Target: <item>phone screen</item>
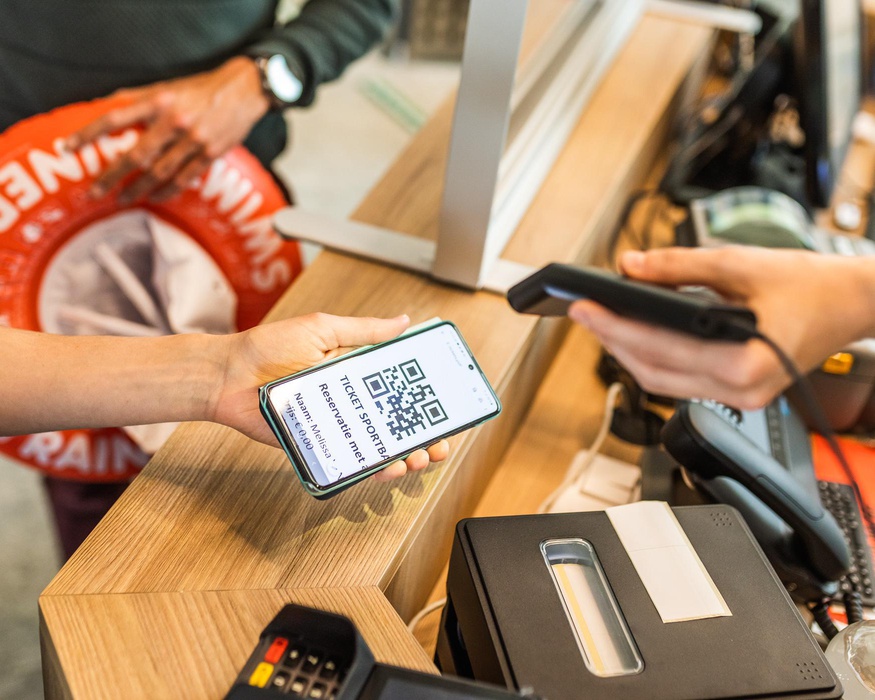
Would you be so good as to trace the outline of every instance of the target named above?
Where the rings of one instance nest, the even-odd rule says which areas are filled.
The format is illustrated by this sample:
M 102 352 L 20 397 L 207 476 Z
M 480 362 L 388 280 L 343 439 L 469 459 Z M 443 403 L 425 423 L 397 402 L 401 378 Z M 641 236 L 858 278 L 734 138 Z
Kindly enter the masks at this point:
M 269 388 L 268 399 L 276 416 L 282 420 L 288 440 L 294 443 L 315 484 L 326 487 L 380 464 L 386 464 L 417 449 L 497 414 L 500 410 L 498 399 L 455 327 L 447 322 L 295 375 Z

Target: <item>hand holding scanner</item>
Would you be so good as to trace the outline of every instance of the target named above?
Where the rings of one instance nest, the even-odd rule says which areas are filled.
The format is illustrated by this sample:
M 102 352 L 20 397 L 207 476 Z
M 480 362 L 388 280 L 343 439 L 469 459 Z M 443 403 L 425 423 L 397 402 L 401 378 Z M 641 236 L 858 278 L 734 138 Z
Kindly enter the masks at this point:
M 706 339 L 743 342 L 756 336 L 757 317 L 749 309 L 716 301 L 713 296 L 673 290 L 656 285 L 633 280 L 611 272 L 593 268 L 580 268 L 554 263 L 543 268 L 510 289 L 507 296 L 509 303 L 518 312 L 554 316 L 565 315 L 570 304 L 579 299 L 591 299 L 619 315 Z
M 800 549 L 809 568 L 824 582 L 836 581 L 846 573 L 851 564 L 850 555 L 842 532 L 832 515 L 814 498 L 772 457 L 764 452 L 719 415 L 712 402 L 683 402 L 663 430 L 662 437 L 666 450 L 683 466 L 704 479 L 728 477 L 740 483 L 790 526 L 795 533 L 796 549 Z

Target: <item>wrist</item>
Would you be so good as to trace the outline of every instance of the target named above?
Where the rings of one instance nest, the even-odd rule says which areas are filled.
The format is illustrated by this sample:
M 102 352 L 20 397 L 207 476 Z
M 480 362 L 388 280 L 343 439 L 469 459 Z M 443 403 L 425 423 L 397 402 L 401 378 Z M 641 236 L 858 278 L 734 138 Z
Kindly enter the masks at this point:
M 256 58 L 240 54 L 229 59 L 220 67 L 224 74 L 224 79 L 239 83 L 242 87 L 248 101 L 258 109 L 260 115 L 267 113 L 271 108 L 271 100 L 264 90 L 262 80 L 262 74 L 256 62 Z
M 289 61 L 285 55 L 281 53 L 256 52 L 251 54 L 254 64 L 258 71 L 262 91 L 268 102 L 270 109 L 279 110 L 298 105 L 304 96 L 304 84 L 300 69 L 290 65 Z
M 229 383 L 232 370 L 233 345 L 237 334 L 229 335 L 204 335 L 194 336 L 200 363 L 203 371 L 192 390 L 196 414 L 199 420 L 215 422 L 221 410 L 222 398 Z
M 859 338 L 868 337 L 875 337 L 875 266 L 870 258 L 854 258 L 849 261 L 853 266 L 851 278 L 853 282 L 853 293 L 859 301 L 857 314 L 858 318 Z
M 199 334 L 168 335 L 156 341 L 163 346 L 162 355 L 166 361 L 157 363 L 149 380 L 153 383 L 156 398 L 160 404 L 158 420 L 197 421 L 213 421 L 224 383 L 228 365 L 230 336 Z

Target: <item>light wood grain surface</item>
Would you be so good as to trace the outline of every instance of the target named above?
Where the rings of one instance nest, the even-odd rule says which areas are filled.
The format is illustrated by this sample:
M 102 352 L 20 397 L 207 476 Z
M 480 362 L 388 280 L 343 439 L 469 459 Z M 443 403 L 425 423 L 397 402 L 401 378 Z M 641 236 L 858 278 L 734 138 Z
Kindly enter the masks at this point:
M 433 664 L 378 588 L 340 589 L 323 590 L 197 591 L 118 595 L 56 596 L 42 600 L 42 620 L 53 619 L 56 627 L 53 638 L 60 636 L 66 641 L 49 652 L 62 667 L 80 668 L 80 673 L 67 675 L 68 685 L 60 696 L 83 698 L 223 698 L 258 641 L 260 632 L 285 603 L 296 603 L 345 615 L 355 623 L 377 660 L 433 673 Z M 103 662 L 94 663 L 95 652 L 107 655 Z
M 282 453 L 220 426 L 193 423 L 179 429 L 45 591 L 41 600 L 48 697 L 112 698 L 117 697 L 181 697 L 164 692 L 183 679 L 197 687 L 191 697 L 220 697 L 254 644 L 254 635 L 280 606 L 283 596 L 313 595 L 313 605 L 335 609 L 350 591 L 367 591 L 363 605 L 393 625 L 397 609 L 405 619 L 425 601 L 447 557 L 455 521 L 472 513 L 509 444 L 517 450 L 519 426 L 568 326 L 560 321 L 542 321 L 514 314 L 500 296 L 457 290 L 411 274 L 331 253 L 323 253 L 296 281 L 271 314 L 274 319 L 320 310 L 338 314 L 390 316 L 407 311 L 415 322 L 437 315 L 457 323 L 506 407 L 502 418 L 452 440 L 453 454 L 446 463 L 388 485 L 368 482 L 324 503 L 306 496 Z M 615 223 L 621 202 L 649 169 L 664 141 L 669 111 L 687 72 L 708 43 L 709 31 L 646 17 L 607 76 L 511 244 L 507 257 L 537 265 L 553 260 L 572 261 L 590 255 Z M 448 106 L 424 129 L 354 215 L 358 220 L 426 235 L 432 233 L 440 194 L 450 110 Z M 401 643 L 385 650 L 385 659 L 416 666 L 418 656 Z M 128 645 L 112 641 L 122 618 L 141 626 Z M 203 646 L 190 646 L 184 619 L 209 629 Z M 117 664 L 127 665 L 137 684 L 119 695 Z M 161 679 L 148 680 L 155 660 L 176 654 L 182 661 L 160 668 Z M 249 612 L 230 615 L 230 600 Z M 154 638 L 158 657 L 143 651 Z

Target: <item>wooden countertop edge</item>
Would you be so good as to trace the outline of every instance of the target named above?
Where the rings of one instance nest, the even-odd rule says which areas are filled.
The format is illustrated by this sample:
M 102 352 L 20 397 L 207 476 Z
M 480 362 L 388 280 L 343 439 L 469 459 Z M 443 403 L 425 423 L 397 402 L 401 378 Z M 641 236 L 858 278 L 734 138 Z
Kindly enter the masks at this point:
M 45 596 L 40 603 L 42 644 L 47 697 L 74 698 L 184 698 L 221 697 L 227 692 L 258 640 L 261 631 L 284 603 L 294 602 L 346 615 L 355 623 L 378 662 L 398 664 L 427 673 L 436 673 L 433 663 L 377 587 L 360 588 L 234 591 L 199 591 L 61 596 Z M 54 632 L 66 639 L 75 638 L 79 644 L 54 644 Z M 138 664 L 124 663 L 124 659 L 140 659 Z M 94 653 L 98 647 L 105 647 L 108 653 Z

